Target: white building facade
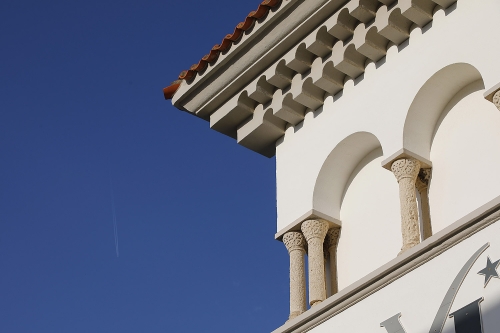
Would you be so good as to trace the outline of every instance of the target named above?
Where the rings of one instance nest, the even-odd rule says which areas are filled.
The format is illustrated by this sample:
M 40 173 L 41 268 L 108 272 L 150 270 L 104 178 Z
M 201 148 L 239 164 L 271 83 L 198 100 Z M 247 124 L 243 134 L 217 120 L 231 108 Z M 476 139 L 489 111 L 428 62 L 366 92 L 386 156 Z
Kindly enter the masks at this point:
M 290 315 L 275 332 L 408 332 L 494 333 L 500 330 L 500 280 L 496 270 L 500 260 L 500 131 L 500 45 L 495 39 L 500 27 L 500 0 L 266 0 L 219 45 L 164 91 L 176 107 L 209 121 L 212 128 L 237 140 L 240 144 L 265 156 L 276 156 L 278 218 L 275 239 L 284 242 L 290 261 Z

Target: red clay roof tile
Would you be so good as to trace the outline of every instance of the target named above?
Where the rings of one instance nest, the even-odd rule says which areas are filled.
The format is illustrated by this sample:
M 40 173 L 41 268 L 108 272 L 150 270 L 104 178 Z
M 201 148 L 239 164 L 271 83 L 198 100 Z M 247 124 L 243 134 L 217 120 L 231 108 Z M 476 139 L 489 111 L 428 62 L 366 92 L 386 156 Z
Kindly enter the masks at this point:
M 235 41 L 236 41 L 242 36 L 243 32 L 251 28 L 256 20 L 260 19 L 268 13 L 270 9 L 278 5 L 282 0 L 264 0 L 259 6 L 257 10 L 250 13 L 245 19 L 245 20 L 237 25 L 233 33 L 234 34 L 226 35 L 220 44 L 216 45 L 211 49 L 210 53 L 204 56 L 198 63 L 191 66 L 189 70 L 182 71 L 179 76 L 178 80 L 174 81 L 171 85 L 163 89 L 165 99 L 172 99 L 175 93 L 180 86 L 182 80 L 190 80 L 194 78 L 198 72 L 202 71 L 210 64 L 216 62 L 220 53 L 229 49 Z
M 163 91 L 165 99 L 172 99 L 173 96 L 178 89 L 181 83 L 181 80 L 176 80 L 178 81 L 175 81 L 169 86 L 163 89 Z

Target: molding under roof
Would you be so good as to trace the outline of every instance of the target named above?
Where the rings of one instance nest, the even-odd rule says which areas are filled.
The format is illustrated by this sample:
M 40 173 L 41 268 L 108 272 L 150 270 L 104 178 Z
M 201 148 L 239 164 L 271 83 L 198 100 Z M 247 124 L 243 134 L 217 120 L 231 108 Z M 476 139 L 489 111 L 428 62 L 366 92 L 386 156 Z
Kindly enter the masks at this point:
M 268 17 L 255 23 L 254 31 L 249 31 L 225 54 L 221 54 L 217 62 L 209 66 L 192 81 L 181 80 L 172 101 L 176 107 L 210 121 L 211 128 L 236 139 L 242 145 L 268 157 L 274 156 L 276 141 L 283 136 L 286 128 L 301 123 L 307 110 L 315 110 L 322 107 L 326 97 L 341 93 L 346 81 L 356 79 L 362 75 L 368 65 L 383 60 L 390 46 L 407 44 L 412 29 L 429 27 L 437 10 L 450 7 L 457 0 L 288 0 L 268 13 Z
M 196 79 L 197 74 L 201 75 L 205 74 L 206 70 L 209 65 L 215 65 L 220 59 L 221 52 L 226 56 L 232 53 L 234 44 L 242 44 L 240 40 L 245 38 L 259 30 L 262 25 L 262 23 L 274 16 L 268 12 L 273 9 L 274 13 L 287 6 L 281 6 L 283 2 L 289 4 L 294 1 L 283 0 L 264 0 L 259 6 L 257 10 L 250 12 L 243 22 L 240 22 L 235 28 L 234 32 L 225 36 L 220 44 L 216 44 L 197 64 L 193 64 L 190 69 L 182 71 L 179 75 L 177 80 L 172 82 L 172 84 L 163 89 L 165 99 L 172 99 L 184 79 L 190 83 Z

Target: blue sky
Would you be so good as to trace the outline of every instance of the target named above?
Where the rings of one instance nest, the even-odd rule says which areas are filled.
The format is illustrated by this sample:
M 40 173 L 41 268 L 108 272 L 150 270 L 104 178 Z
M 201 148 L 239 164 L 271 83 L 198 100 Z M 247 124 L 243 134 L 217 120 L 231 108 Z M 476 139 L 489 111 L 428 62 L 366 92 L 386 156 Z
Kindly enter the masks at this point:
M 36 1 L 0 1 L 0 296 L 0 332 L 269 332 L 284 323 L 288 314 L 288 255 L 283 245 L 275 240 L 275 162 L 236 144 L 234 140 L 209 129 L 209 123 L 175 109 L 163 98 L 162 89 L 227 35 L 259 2 L 254 0 L 218 1 Z M 111 190 L 114 194 L 120 256 L 116 256 L 113 229 Z

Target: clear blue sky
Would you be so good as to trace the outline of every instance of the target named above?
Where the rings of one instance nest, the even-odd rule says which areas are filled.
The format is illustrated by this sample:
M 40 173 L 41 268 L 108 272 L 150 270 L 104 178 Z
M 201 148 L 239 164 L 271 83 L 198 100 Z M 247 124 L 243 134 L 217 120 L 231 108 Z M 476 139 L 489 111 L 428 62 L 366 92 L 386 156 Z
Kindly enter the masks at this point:
M 219 42 L 251 11 L 257 8 L 258 0 L 180 1 L 94 1 L 19 1 L 0 1 L 0 332 L 231 332 L 269 332 L 284 323 L 288 314 L 288 255 L 284 246 L 275 240 L 275 162 L 236 144 L 234 140 L 209 129 L 209 123 L 175 109 L 163 98 L 162 89 Z M 119 258 L 115 253 L 110 177 L 113 183 L 119 242 Z

